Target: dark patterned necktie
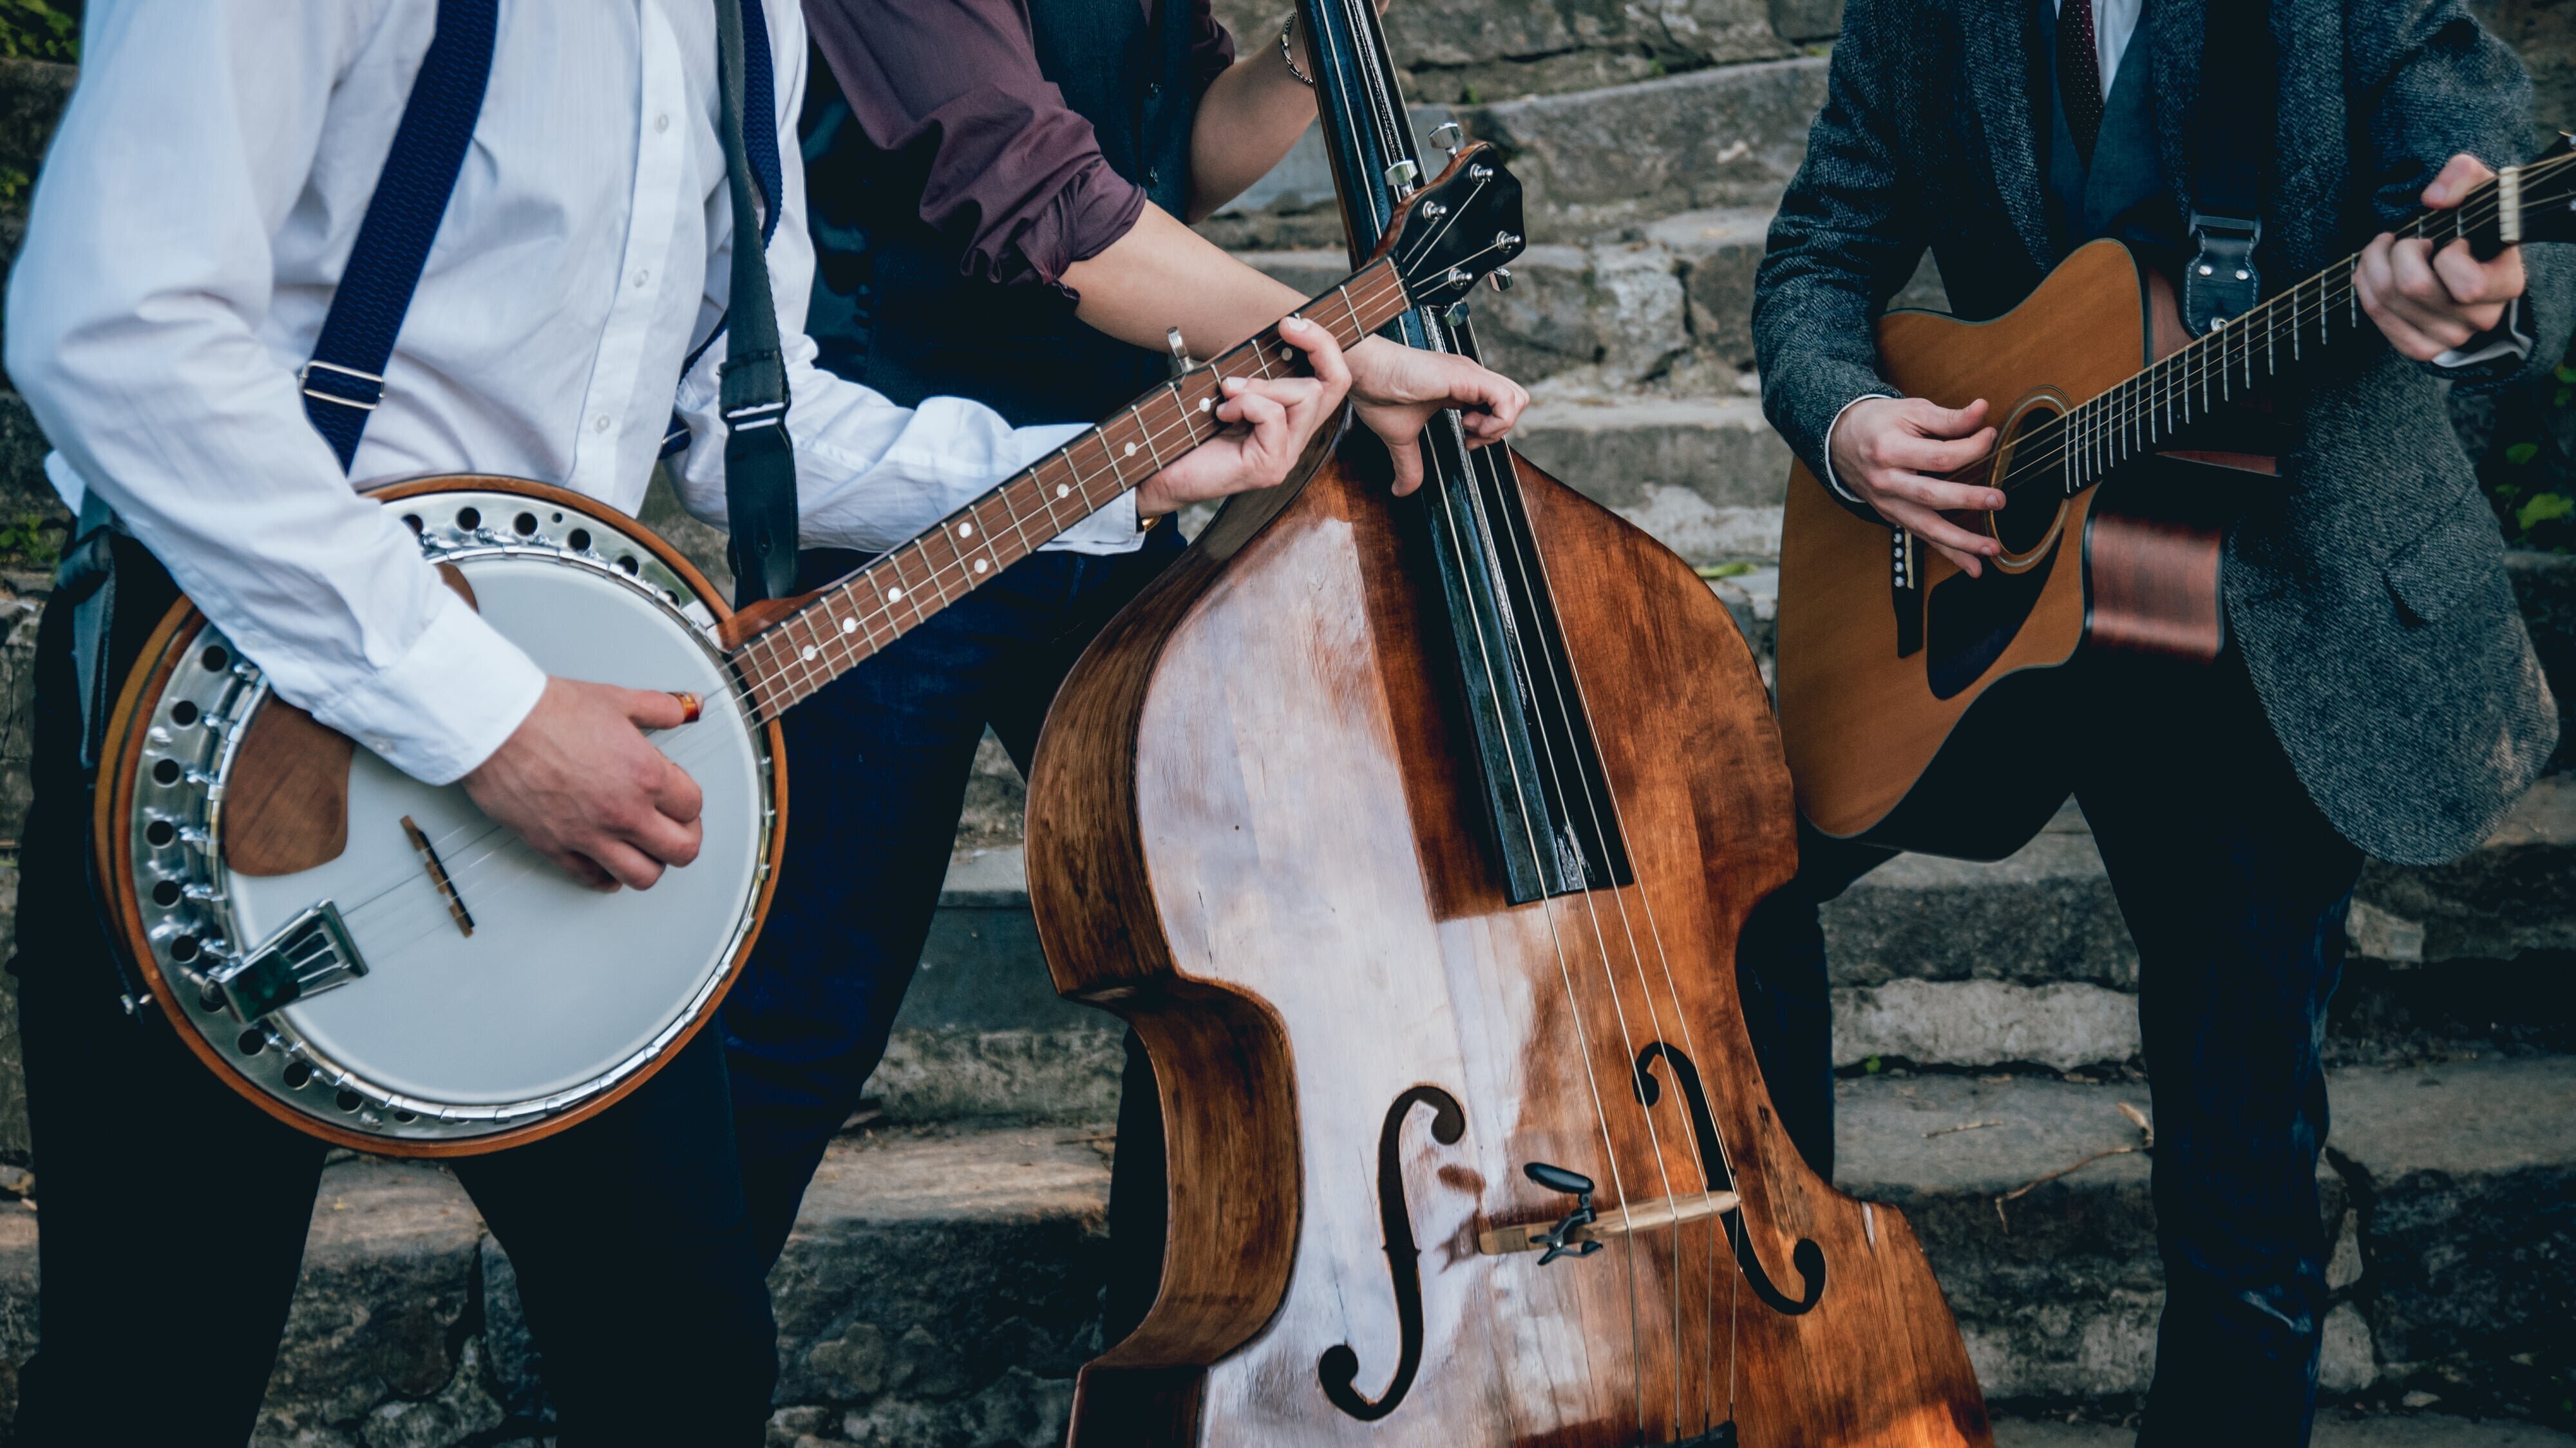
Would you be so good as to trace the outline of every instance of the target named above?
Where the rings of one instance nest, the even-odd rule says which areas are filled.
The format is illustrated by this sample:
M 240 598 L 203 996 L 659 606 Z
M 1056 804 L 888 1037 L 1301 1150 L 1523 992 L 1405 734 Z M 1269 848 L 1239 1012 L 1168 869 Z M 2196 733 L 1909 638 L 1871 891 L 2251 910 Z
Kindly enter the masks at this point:
M 2093 0 L 2062 0 L 2058 16 L 2056 69 L 2062 104 L 2079 153 L 2089 167 L 2104 115 L 2103 86 L 2097 56 Z

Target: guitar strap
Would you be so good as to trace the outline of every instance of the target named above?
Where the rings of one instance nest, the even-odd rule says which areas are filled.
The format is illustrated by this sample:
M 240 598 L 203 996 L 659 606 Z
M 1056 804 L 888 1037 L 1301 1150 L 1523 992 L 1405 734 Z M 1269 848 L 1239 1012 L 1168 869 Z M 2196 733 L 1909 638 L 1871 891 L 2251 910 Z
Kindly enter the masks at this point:
M 717 0 L 720 45 L 721 135 L 726 158 L 732 211 L 727 357 L 721 366 L 720 409 L 727 428 L 725 459 L 730 557 L 736 577 L 736 606 L 793 593 L 800 531 L 793 447 L 785 421 L 791 399 L 764 250 L 778 220 L 783 181 L 777 143 L 774 96 L 766 28 L 758 0 Z M 765 217 L 754 199 L 756 184 L 767 204 Z
M 2261 277 L 2252 255 L 2261 235 L 2262 167 L 2272 152 L 2276 128 L 2276 56 L 2269 28 L 2269 5 L 2258 0 L 2212 0 L 2206 6 L 2199 90 L 2191 118 L 2192 210 L 2189 218 L 2193 253 L 2184 266 L 2182 316 L 2189 333 L 2200 336 L 2225 319 L 2249 311 L 2261 295 Z

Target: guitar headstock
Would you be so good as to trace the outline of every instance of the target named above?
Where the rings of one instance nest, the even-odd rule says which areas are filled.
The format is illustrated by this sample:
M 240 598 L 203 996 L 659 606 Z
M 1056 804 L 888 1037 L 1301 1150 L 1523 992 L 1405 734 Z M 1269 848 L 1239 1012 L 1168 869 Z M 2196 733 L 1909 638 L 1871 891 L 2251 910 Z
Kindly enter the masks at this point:
M 1461 299 L 1478 279 L 1505 266 L 1525 249 L 1521 185 L 1495 157 L 1489 145 L 1478 143 L 1459 151 L 1441 175 L 1399 204 L 1378 255 L 1390 257 L 1409 300 L 1416 306 L 1439 306 Z

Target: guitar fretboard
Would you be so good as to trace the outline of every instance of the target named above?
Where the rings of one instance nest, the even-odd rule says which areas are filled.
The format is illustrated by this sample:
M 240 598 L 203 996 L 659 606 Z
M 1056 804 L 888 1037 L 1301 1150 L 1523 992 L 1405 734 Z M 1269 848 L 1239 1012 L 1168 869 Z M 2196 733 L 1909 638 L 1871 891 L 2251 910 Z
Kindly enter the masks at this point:
M 2056 474 L 2069 495 L 2090 486 L 2124 463 L 2173 439 L 2175 435 L 2285 369 L 2373 324 L 2362 311 L 2353 279 L 2358 253 L 2233 318 L 2228 318 L 2169 356 L 2023 438 L 2001 487 Z M 2422 212 L 2394 230 L 2399 237 L 2429 239 L 2438 249 L 2462 237 L 2517 238 L 2525 209 L 2568 205 L 2576 175 L 2576 157 L 2561 156 L 2517 168 L 2477 188 L 2457 208 Z
M 1225 379 L 1304 375 L 1306 359 L 1272 327 L 1214 360 L 1186 372 L 941 520 L 939 524 L 825 589 L 733 651 L 732 656 L 758 721 L 774 718 L 949 604 L 996 576 L 1224 429 L 1215 416 Z M 1381 259 L 1305 305 L 1297 314 L 1328 328 L 1346 349 L 1398 316 L 1410 305 L 1392 260 Z

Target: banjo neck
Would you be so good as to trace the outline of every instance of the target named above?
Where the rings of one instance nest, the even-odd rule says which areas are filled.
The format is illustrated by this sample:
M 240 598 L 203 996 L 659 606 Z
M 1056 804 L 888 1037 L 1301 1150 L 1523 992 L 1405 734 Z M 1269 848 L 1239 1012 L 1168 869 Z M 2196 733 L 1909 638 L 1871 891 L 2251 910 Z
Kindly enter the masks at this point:
M 1225 379 L 1303 375 L 1304 355 L 1283 342 L 1275 325 L 1229 351 L 1176 377 L 871 563 L 813 594 L 755 604 L 734 615 L 722 635 L 756 720 L 770 720 L 1211 438 L 1228 426 L 1215 417 Z M 1412 306 L 1393 257 L 1381 257 L 1296 313 L 1327 328 L 1346 350 Z

